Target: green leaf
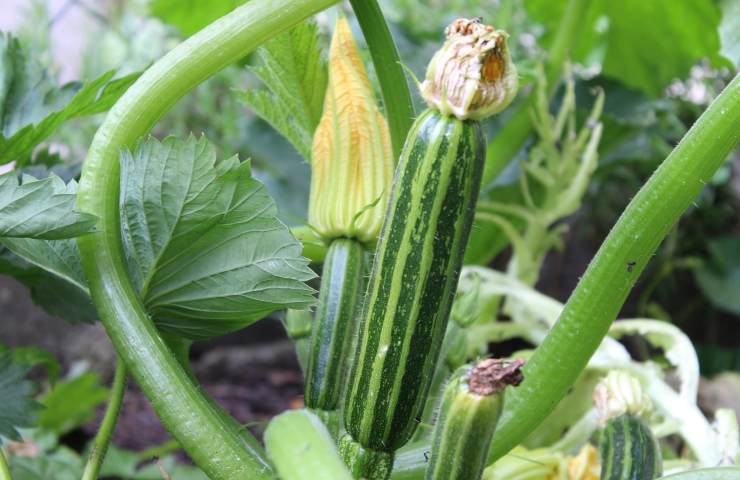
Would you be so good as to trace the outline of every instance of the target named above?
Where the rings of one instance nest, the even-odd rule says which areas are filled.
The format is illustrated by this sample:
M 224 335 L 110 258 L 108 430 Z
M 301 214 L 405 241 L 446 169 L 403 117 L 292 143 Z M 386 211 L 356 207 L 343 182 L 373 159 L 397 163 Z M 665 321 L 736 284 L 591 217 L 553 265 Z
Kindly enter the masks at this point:
M 20 238 L 18 239 L 0 239 L 0 243 L 13 253 L 7 253 L 0 258 L 0 273 L 5 273 L 14 277 L 30 289 L 33 301 L 50 314 L 64 319 L 72 323 L 96 323 L 97 313 L 90 299 L 85 279 L 81 268 L 80 255 L 75 240 L 41 240 Z
M 720 0 L 720 8 L 722 12 L 722 18 L 719 29 L 719 34 L 721 42 L 721 54 L 727 59 L 736 67 L 740 66 L 740 2 L 736 0 Z
M 39 426 L 58 435 L 62 435 L 91 420 L 94 416 L 96 407 L 105 401 L 108 397 L 108 389 L 101 385 L 98 375 L 93 372 L 86 372 L 72 379 L 58 382 L 52 390 L 44 396 L 41 402 L 45 407 L 39 415 Z
M 52 75 L 28 57 L 18 41 L 8 34 L 0 34 L 0 165 L 16 160 L 21 165 L 28 163 L 32 151 L 37 145 L 45 140 L 64 122 L 72 118 L 96 114 L 106 111 L 138 77 L 138 72 L 116 80 L 112 80 L 115 71 L 110 71 L 89 83 L 73 82 L 58 87 L 52 80 Z
M 712 0 L 693 0 L 689 2 L 670 0 L 623 0 L 618 2 L 610 1 L 606 2 L 605 10 L 609 18 L 608 47 L 603 67 L 604 74 L 619 80 L 625 85 L 642 90 L 654 96 L 659 96 L 668 84 L 678 78 L 685 78 L 692 66 L 701 58 L 715 59 L 720 47 L 718 32 L 720 12 Z
M 695 271 L 695 277 L 702 291 L 714 306 L 734 314 L 740 315 L 740 239 L 735 237 L 722 237 L 709 241 L 708 246 L 711 256 L 711 263 L 704 268 Z
M 58 378 L 61 368 L 60 364 L 54 356 L 48 351 L 38 347 L 32 346 L 14 348 L 11 353 L 12 357 L 14 363 L 32 368 L 38 365 L 42 365 L 46 371 L 47 376 L 51 384 L 54 384 Z M 4 353 L 9 351 L 7 347 L 0 344 L 0 352 Z
M 24 378 L 30 367 L 13 361 L 13 357 L 11 352 L 0 353 L 0 406 L 0 444 L 3 436 L 12 440 L 21 440 L 17 428 L 28 428 L 34 425 L 39 405 L 32 400 L 33 390 L 32 384 Z
M 135 153 L 124 152 L 121 157 L 121 213 L 122 237 L 129 263 L 130 274 L 148 310 L 160 328 L 194 339 L 211 337 L 244 327 L 276 309 L 288 308 L 303 309 L 314 303 L 313 290 L 303 283 L 316 275 L 308 268 L 308 260 L 301 256 L 301 245 L 277 218 L 277 209 L 262 184 L 252 178 L 249 162 L 240 163 L 236 157 L 217 162 L 215 148 L 204 138 L 184 141 L 170 137 L 161 143 L 154 139 L 141 143 Z
M 266 90 L 253 89 L 240 92 L 239 98 L 290 141 L 299 153 L 306 159 L 310 158 L 313 133 L 320 119 L 328 77 L 326 62 L 317 25 L 313 21 L 308 21 L 271 40 L 257 51 L 262 64 L 251 69 L 259 77 L 266 86 Z
M 245 0 L 151 0 L 151 13 L 164 21 L 177 27 L 184 36 L 189 36 L 246 2 Z
M 50 451 L 45 451 L 34 457 L 27 457 L 15 455 L 10 458 L 10 469 L 13 480 L 80 480 L 84 467 L 84 460 L 73 450 L 65 446 L 61 446 Z
M 55 175 L 41 180 L 25 175 L 21 183 L 13 171 L 0 176 L 0 238 L 15 238 L 58 239 L 74 237 L 94 230 L 96 218 L 91 215 L 74 211 L 76 199 L 76 182 L 66 184 Z
M 121 478 L 129 480 L 162 480 L 162 475 L 160 469 L 154 462 L 142 467 L 142 457 L 140 453 L 124 450 L 111 444 L 99 475 L 104 478 Z M 207 478 L 203 472 L 195 467 L 184 465 L 171 455 L 159 459 L 161 466 L 173 479 L 182 480 L 206 480 Z

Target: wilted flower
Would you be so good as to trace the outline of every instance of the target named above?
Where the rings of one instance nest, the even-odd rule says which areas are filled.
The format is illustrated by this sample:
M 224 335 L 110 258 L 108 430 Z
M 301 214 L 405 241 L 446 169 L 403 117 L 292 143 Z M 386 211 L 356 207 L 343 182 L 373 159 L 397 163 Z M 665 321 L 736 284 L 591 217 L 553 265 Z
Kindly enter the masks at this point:
M 461 18 L 454 21 L 446 30 L 447 39 L 444 45 L 434 56 L 427 69 L 426 78 L 421 87 L 421 92 L 428 104 L 446 115 L 453 115 L 461 119 L 482 119 L 501 111 L 512 101 L 518 88 L 518 74 L 509 54 L 507 43 L 508 34 L 489 25 L 483 24 L 480 18 L 466 19 Z
M 639 380 L 628 373 L 612 369 L 603 380 L 596 386 L 593 397 L 595 405 L 602 423 L 606 423 L 610 419 L 625 413 L 640 415 L 648 413 L 652 406 L 649 397 L 644 393 Z
M 361 241 L 373 241 L 377 236 L 382 224 L 385 194 L 391 184 L 394 165 L 387 122 L 380 112 L 365 68 L 346 19 L 339 18 L 333 38 L 329 58 L 329 82 L 324 103 L 323 115 L 314 135 L 311 160 L 312 174 L 309 210 L 309 223 L 326 240 L 342 237 L 356 238 Z

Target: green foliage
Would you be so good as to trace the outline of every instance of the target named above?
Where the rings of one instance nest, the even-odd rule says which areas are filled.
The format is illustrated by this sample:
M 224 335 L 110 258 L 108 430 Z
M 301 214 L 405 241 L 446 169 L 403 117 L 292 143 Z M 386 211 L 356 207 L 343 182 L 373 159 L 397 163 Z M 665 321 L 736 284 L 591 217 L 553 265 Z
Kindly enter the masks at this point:
M 306 160 L 310 158 L 313 133 L 320 119 L 328 76 L 327 69 L 317 25 L 313 22 L 308 21 L 271 40 L 257 51 L 262 64 L 251 69 L 265 85 L 267 90 L 253 89 L 240 92 L 240 99 L 245 103 L 258 115 L 269 123 L 287 139 Z
M 60 364 L 51 353 L 41 348 L 33 346 L 27 346 L 25 347 L 19 347 L 12 350 L 12 356 L 13 362 L 19 365 L 24 365 L 30 368 L 40 365 L 44 368 L 47 377 L 50 383 L 54 384 L 58 378 L 61 368 Z M 4 353 L 9 350 L 0 343 L 0 352 Z
M 161 480 L 163 476 L 159 465 L 152 463 L 142 466 L 141 465 L 143 459 L 140 453 L 125 450 L 111 445 L 106 456 L 105 462 L 99 475 L 104 478 L 114 477 L 129 480 Z M 168 455 L 158 460 L 161 467 L 172 479 L 183 480 L 207 480 L 206 476 L 197 468 L 182 464 L 174 455 Z
M 313 303 L 313 290 L 302 283 L 316 276 L 308 267 L 308 261 L 300 256 L 301 246 L 276 216 L 277 209 L 262 185 L 251 176 L 249 162 L 240 163 L 237 157 L 217 162 L 215 149 L 204 139 L 182 141 L 171 137 L 161 143 L 153 139 L 140 143 L 135 153 L 125 152 L 122 156 L 120 207 L 123 239 L 132 278 L 150 312 L 160 327 L 191 338 L 207 338 L 240 328 L 279 308 L 305 308 Z
M 74 82 L 59 86 L 52 80 L 52 75 L 29 58 L 19 42 L 10 35 L 0 34 L 0 165 L 16 160 L 21 165 L 29 162 L 34 147 L 46 139 L 64 122 L 72 118 L 97 114 L 108 110 L 133 82 L 138 78 L 138 74 L 132 74 L 116 80 L 112 80 L 115 71 L 110 71 L 89 83 Z
M 19 237 L 43 239 L 58 239 L 74 237 L 93 230 L 97 219 L 92 215 L 75 212 L 74 207 L 76 199 L 76 182 L 65 184 L 60 178 L 53 176 L 40 180 L 25 175 L 20 183 L 14 171 L 0 176 L 0 238 L 15 238 Z
M 177 27 L 184 36 L 189 36 L 246 2 L 246 0 L 151 0 L 151 13 L 165 21 Z
M 28 428 L 34 425 L 36 417 L 36 413 L 39 408 L 38 404 L 32 400 L 34 389 L 32 383 L 24 379 L 26 374 L 30 367 L 15 361 L 11 352 L 0 353 L 0 406 L 0 444 L 3 437 L 13 440 L 21 440 L 17 428 Z
M 710 264 L 695 271 L 695 278 L 702 291 L 714 306 L 735 314 L 740 315 L 740 238 L 727 236 L 715 239 L 708 242 L 711 259 Z
M 730 61 L 736 67 L 740 67 L 740 2 L 733 0 L 720 0 L 719 4 L 722 11 L 722 20 L 719 27 L 719 34 L 721 42 L 721 54 Z
M 74 378 L 58 382 L 51 391 L 44 395 L 41 401 L 45 408 L 40 412 L 38 425 L 43 429 L 50 431 L 58 435 L 62 435 L 85 423 L 93 418 L 96 407 L 105 401 L 108 397 L 108 389 L 100 385 L 99 376 L 93 372 L 86 372 Z
M 720 39 L 718 33 L 721 15 L 715 3 L 710 0 L 697 0 L 690 2 L 677 2 L 670 0 L 655 0 L 647 2 L 636 0 L 617 2 L 605 0 L 593 0 L 584 14 L 584 21 L 573 49 L 574 59 L 591 64 L 603 62 L 603 72 L 606 76 L 617 79 L 626 86 L 641 90 L 653 96 L 659 96 L 667 85 L 677 78 L 685 78 L 691 66 L 703 58 L 709 58 L 715 63 L 723 63 L 720 53 Z M 530 15 L 545 25 L 549 34 L 544 37 L 545 46 L 550 41 L 564 11 L 566 2 L 556 2 L 544 0 L 528 0 L 525 4 Z

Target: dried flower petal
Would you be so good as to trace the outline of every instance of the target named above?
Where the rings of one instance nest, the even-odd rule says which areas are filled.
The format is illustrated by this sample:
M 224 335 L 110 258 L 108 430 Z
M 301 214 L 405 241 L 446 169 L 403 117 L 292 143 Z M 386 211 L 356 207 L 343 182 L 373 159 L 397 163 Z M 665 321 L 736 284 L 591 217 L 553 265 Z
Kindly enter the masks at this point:
M 501 111 L 512 101 L 518 88 L 518 74 L 509 54 L 507 43 L 508 34 L 489 25 L 483 24 L 480 18 L 466 19 L 461 18 L 454 21 L 446 30 L 447 40 L 441 49 L 435 54 L 427 70 L 426 78 L 421 87 L 422 95 L 430 106 L 438 109 L 442 114 L 455 116 L 461 119 L 482 119 Z

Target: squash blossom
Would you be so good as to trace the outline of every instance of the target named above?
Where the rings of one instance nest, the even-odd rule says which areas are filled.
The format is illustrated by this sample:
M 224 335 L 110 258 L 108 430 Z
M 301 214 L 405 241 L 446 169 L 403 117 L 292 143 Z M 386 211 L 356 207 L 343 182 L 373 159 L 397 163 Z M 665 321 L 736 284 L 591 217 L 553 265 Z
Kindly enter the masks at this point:
M 617 370 L 610 370 L 605 378 L 600 381 L 595 388 L 593 398 L 601 423 L 605 424 L 610 419 L 626 413 L 634 415 L 645 415 L 651 412 L 652 405 L 650 399 L 643 390 L 639 380 L 628 373 Z
M 454 116 L 462 120 L 469 119 L 480 120 L 499 112 L 508 106 L 515 96 L 518 88 L 518 76 L 516 68 L 511 60 L 507 44 L 508 34 L 489 25 L 483 24 L 481 18 L 469 19 L 459 18 L 444 30 L 448 38 L 442 48 L 435 54 L 428 67 L 425 80 L 421 86 L 421 94 L 430 106 L 437 108 L 443 115 Z
M 312 173 L 309 209 L 309 224 L 327 241 L 341 237 L 355 238 L 362 242 L 373 242 L 379 234 L 383 218 L 386 193 L 391 184 L 394 165 L 392 157 L 389 129 L 385 118 L 379 110 L 372 87 L 347 20 L 341 17 L 337 23 L 329 54 L 329 79 L 322 117 L 314 135 L 311 160 Z

